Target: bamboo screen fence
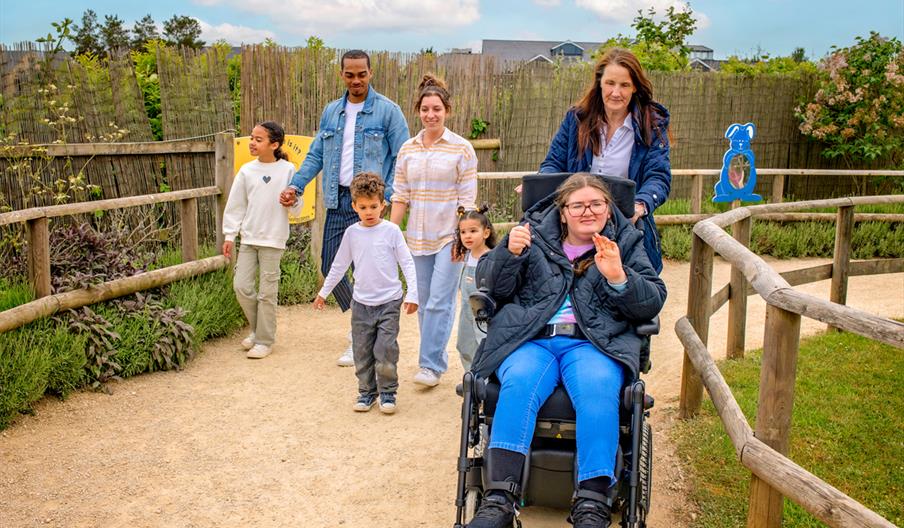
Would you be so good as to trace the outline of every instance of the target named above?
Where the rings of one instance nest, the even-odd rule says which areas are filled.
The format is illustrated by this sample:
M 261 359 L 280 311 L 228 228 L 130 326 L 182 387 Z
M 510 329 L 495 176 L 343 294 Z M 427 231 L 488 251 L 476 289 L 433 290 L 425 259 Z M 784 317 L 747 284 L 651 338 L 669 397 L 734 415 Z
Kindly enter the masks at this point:
M 217 132 L 238 128 L 238 134 L 247 134 L 255 123 L 265 120 L 281 121 L 289 133 L 311 135 L 316 131 L 323 106 L 343 93 L 337 50 L 254 45 L 241 48 L 239 93 L 230 92 L 227 51 L 215 48 L 203 51 L 159 49 L 157 59 L 164 139 L 210 137 Z M 434 73 L 445 79 L 454 98 L 449 128 L 468 137 L 473 118 L 488 123 L 482 137 L 501 139 L 499 151 L 479 151 L 481 171 L 516 171 L 537 169 L 568 107 L 578 100 L 591 78 L 590 65 L 554 66 L 505 66 L 479 55 L 444 55 L 373 52 L 373 88 L 400 104 L 413 134 L 421 128 L 413 107 L 416 88 L 425 73 Z M 671 112 L 672 168 L 711 169 L 720 167 L 727 142 L 722 135 L 730 122 L 755 122 L 758 133 L 752 144 L 760 168 L 890 168 L 887 160 L 848 167 L 822 156 L 820 146 L 799 134 L 793 109 L 815 92 L 815 80 L 783 77 L 738 77 L 691 72 L 671 73 L 650 73 L 656 96 Z M 115 141 L 144 141 L 152 137 L 132 63 L 126 54 L 88 65 L 85 60 L 58 56 L 53 62 L 55 92 L 48 92 L 40 69 L 45 56 L 33 43 L 0 48 L 0 86 L 2 90 L 1 136 L 16 133 L 15 141 L 38 143 L 111 140 L 110 132 L 121 131 Z M 103 199 L 211 185 L 213 162 L 207 154 L 166 155 L 77 158 L 32 161 L 41 165 L 39 177 L 51 183 L 56 175 L 84 167 L 87 182 L 101 186 Z M 785 194 L 798 198 L 819 198 L 887 190 L 848 178 L 795 176 L 788 179 Z M 0 191 L 13 209 L 47 204 L 37 197 L 28 198 L 27 183 L 8 169 L 23 160 L 0 155 Z M 513 211 L 512 181 L 500 180 L 481 183 L 481 199 Z M 43 121 L 52 117 L 50 102 L 69 104 L 68 114 L 76 120 L 63 131 Z M 687 198 L 691 191 L 689 179 L 674 179 L 672 197 Z M 760 180 L 757 191 L 769 196 L 771 180 Z M 201 233 L 206 235 L 213 226 L 201 225 Z M 203 214 L 211 204 L 205 201 L 200 206 Z M 711 189 L 714 178 L 703 185 Z

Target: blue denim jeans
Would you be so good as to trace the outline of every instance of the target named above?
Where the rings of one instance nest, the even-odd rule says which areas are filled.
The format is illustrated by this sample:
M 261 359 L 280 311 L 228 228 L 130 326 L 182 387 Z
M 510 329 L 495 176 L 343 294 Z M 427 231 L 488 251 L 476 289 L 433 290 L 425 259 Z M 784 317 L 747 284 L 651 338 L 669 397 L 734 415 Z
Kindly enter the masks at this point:
M 428 368 L 440 374 L 444 373 L 448 367 L 448 355 L 446 348 L 450 337 L 454 319 L 456 295 L 464 262 L 451 262 L 451 242 L 433 255 L 416 256 L 412 257 L 416 266 L 418 294 L 418 315 L 420 335 L 419 367 Z
M 559 336 L 533 340 L 524 344 L 509 355 L 496 371 L 501 383 L 501 389 L 492 428 L 489 448 L 499 448 L 517 452 L 527 455 L 534 432 L 538 411 L 561 380 L 575 406 L 578 482 L 605 475 L 615 482 L 614 468 L 617 448 L 620 392 L 623 382 L 623 373 L 621 365 L 597 349 L 587 340 Z

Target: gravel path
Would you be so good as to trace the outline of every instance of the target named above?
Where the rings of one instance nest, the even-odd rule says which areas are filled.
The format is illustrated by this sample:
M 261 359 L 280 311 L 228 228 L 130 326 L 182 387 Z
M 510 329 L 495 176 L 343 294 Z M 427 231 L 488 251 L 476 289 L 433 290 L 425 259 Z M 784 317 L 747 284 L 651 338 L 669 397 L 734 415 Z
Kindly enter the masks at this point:
M 279 308 L 279 339 L 273 355 L 262 361 L 248 361 L 240 350 L 241 334 L 206 343 L 203 352 L 182 371 L 144 375 L 112 385 L 113 395 L 89 392 L 76 393 L 64 402 L 48 398 L 38 404 L 35 415 L 23 417 L 0 435 L 0 527 L 58 526 L 63 527 L 375 527 L 451 526 L 453 521 L 460 401 L 453 389 L 462 374 L 457 355 L 451 353 L 451 369 L 437 388 L 422 391 L 410 381 L 416 370 L 417 316 L 402 316 L 399 409 L 395 416 L 355 413 L 350 409 L 357 390 L 352 369 L 335 367 L 334 360 L 344 347 L 350 318 L 336 309 L 316 312 L 306 306 Z M 663 334 L 653 341 L 653 371 L 645 379 L 657 402 L 652 423 L 656 434 L 653 512 L 650 527 L 682 528 L 693 514 L 685 498 L 688 484 L 675 457 L 667 432 L 675 419 L 683 352 L 671 329 L 686 309 L 688 264 L 668 262 L 663 273 L 671 295 L 662 316 Z M 849 304 L 884 316 L 904 316 L 904 274 L 851 278 Z M 528 509 L 521 516 L 526 528 L 566 526 L 564 511 Z M 751 296 L 748 323 L 748 348 L 762 343 L 764 304 Z M 711 322 L 710 348 L 716 356 L 723 357 L 726 307 Z M 714 284 L 719 288 L 728 281 L 728 266 L 716 259 Z M 816 264 L 825 260 L 774 262 L 781 271 Z M 827 299 L 828 280 L 801 288 Z M 804 320 L 805 333 L 820 331 L 823 325 Z

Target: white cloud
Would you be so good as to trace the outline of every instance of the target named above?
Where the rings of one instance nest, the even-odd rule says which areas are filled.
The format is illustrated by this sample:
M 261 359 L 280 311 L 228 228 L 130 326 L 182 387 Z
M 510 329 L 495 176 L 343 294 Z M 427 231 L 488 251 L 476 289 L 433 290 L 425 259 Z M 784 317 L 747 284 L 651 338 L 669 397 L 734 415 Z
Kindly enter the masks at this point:
M 544 7 L 555 7 L 561 5 L 561 0 L 533 0 L 534 4 Z
M 657 14 L 657 18 L 663 16 L 669 7 L 673 7 L 678 11 L 686 10 L 688 6 L 687 2 L 680 0 L 576 0 L 576 5 L 596 13 L 602 19 L 622 23 L 631 23 L 641 9 L 645 14 L 650 7 L 654 8 Z M 710 23 L 708 16 L 701 12 L 694 10 L 694 15 L 697 20 L 697 30 L 708 27 Z
M 276 5 L 270 0 L 196 0 L 208 5 L 225 4 L 250 12 L 270 16 L 274 23 L 301 35 L 315 34 L 319 36 L 352 30 L 416 31 L 449 29 L 467 25 L 480 20 L 479 0 L 334 0 L 326 2 L 319 0 L 284 0 Z
M 202 20 L 197 19 L 201 27 L 201 39 L 208 43 L 212 43 L 220 40 L 224 40 L 232 45 L 259 43 L 265 41 L 267 38 L 276 39 L 276 35 L 270 30 L 257 29 L 245 26 L 238 26 L 227 23 L 225 23 L 214 26 Z

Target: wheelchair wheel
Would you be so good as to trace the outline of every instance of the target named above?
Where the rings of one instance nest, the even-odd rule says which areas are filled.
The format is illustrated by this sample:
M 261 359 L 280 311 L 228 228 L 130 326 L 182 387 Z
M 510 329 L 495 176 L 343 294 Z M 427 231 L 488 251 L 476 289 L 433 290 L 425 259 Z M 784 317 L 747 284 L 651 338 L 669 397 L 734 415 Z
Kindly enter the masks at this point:
M 638 515 L 641 521 L 640 525 L 645 527 L 645 517 L 649 513 L 651 504 L 653 447 L 652 430 L 648 423 L 644 421 L 643 426 L 640 450 L 639 471 L 640 490 Z
M 474 517 L 479 506 L 481 497 L 480 491 L 476 488 L 470 488 L 466 491 L 463 515 L 463 520 L 464 524 L 470 523 Z

